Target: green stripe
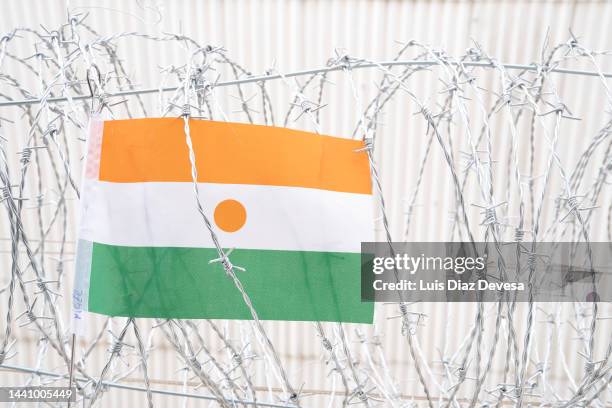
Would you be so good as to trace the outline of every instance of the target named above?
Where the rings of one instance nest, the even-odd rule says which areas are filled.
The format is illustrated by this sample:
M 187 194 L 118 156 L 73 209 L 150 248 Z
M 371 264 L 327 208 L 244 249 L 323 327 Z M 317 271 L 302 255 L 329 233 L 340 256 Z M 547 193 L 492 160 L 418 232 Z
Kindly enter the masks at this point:
M 114 316 L 174 318 L 247 319 L 252 317 L 239 292 L 219 263 L 208 264 L 210 260 L 218 257 L 215 249 L 195 248 L 124 247 L 93 243 L 88 309 L 93 312 Z M 360 253 L 282 251 L 239 249 L 230 254 L 233 265 L 246 268 L 245 272 L 235 270 L 260 318 L 266 320 L 325 321 L 373 323 L 373 303 L 360 302 Z

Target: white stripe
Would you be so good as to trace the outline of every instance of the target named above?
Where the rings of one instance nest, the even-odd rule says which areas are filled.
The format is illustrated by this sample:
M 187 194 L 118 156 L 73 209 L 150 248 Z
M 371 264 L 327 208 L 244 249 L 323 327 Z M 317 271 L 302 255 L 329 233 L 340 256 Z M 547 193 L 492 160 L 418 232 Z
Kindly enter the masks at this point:
M 368 195 L 303 188 L 251 185 L 240 185 L 200 183 L 200 196 L 210 221 L 215 224 L 212 215 L 217 204 L 225 199 L 235 199 L 243 204 L 247 212 L 247 223 L 239 230 L 233 233 L 224 232 L 215 226 L 221 245 L 225 248 L 236 248 L 344 252 L 359 252 L 361 241 L 374 241 L 372 196 Z M 112 245 L 168 247 L 214 247 L 211 238 L 196 207 L 192 183 L 115 183 L 86 180 L 83 187 L 83 203 L 79 235 L 81 239 Z

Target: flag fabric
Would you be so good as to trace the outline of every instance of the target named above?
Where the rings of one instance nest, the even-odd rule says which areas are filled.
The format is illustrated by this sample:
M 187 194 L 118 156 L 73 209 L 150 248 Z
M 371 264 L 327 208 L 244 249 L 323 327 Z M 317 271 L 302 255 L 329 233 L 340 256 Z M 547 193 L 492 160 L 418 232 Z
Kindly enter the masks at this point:
M 360 301 L 360 243 L 373 240 L 372 192 L 368 158 L 361 141 L 320 135 L 285 128 L 191 119 L 189 125 L 197 165 L 199 196 L 221 244 L 233 264 L 247 270 L 235 271 L 261 320 L 372 322 L 373 304 Z M 253 318 L 240 293 L 219 262 L 209 262 L 219 256 L 196 205 L 189 156 L 182 118 L 92 121 L 82 191 L 73 306 L 75 319 L 81 319 L 83 310 L 113 316 L 173 318 L 247 319 Z

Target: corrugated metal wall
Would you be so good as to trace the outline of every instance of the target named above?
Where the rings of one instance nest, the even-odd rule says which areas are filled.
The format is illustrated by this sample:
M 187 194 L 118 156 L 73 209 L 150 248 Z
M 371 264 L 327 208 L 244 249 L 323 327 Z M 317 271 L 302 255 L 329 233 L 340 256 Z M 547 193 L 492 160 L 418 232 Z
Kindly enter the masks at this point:
M 414 39 L 443 49 L 452 55 L 462 54 L 476 39 L 490 55 L 501 61 L 527 64 L 537 60 L 548 29 L 551 44 L 567 41 L 569 27 L 592 49 L 604 50 L 612 47 L 612 3 L 601 1 L 277 1 L 178 1 L 142 2 L 108 1 L 102 3 L 23 0 L 3 3 L 0 13 L 0 35 L 14 27 L 57 26 L 65 20 L 67 2 L 73 11 L 90 12 L 88 22 L 104 36 L 127 31 L 188 33 L 204 44 L 223 45 L 232 58 L 258 75 L 274 65 L 283 72 L 324 66 L 336 48 L 343 48 L 351 55 L 389 61 L 399 49 L 398 43 Z M 405 201 L 414 189 L 414 178 L 426 143 L 424 123 L 411 115 L 417 108 L 406 98 L 399 98 L 386 109 L 377 147 L 377 156 L 394 239 L 401 239 L 404 228 Z M 303 384 L 307 390 L 329 390 L 328 369 L 322 360 L 322 348 L 311 324 L 295 322 L 266 322 L 267 327 L 294 384 Z M 575 162 L 603 121 L 604 89 L 598 79 L 565 75 L 556 78 L 559 91 L 583 120 L 564 127 L 558 152 L 565 163 Z M 440 350 L 454 350 L 471 329 L 475 307 L 467 304 L 426 304 L 416 307 L 428 317 L 416 338 L 429 362 L 436 360 Z M 409 239 L 425 241 L 445 240 L 449 235 L 450 224 L 445 220 L 451 209 L 453 190 L 444 166 L 435 164 L 427 168 L 426 179 Z M 400 336 L 400 319 L 386 319 L 396 313 L 391 307 L 377 305 L 376 327 L 346 325 L 353 340 L 357 329 L 371 339 L 375 336 L 380 340 L 401 393 L 407 395 L 422 396 L 404 337 Z M 185 63 L 185 52 L 175 45 L 126 40 L 121 53 L 128 56 L 128 70 L 140 87 L 156 87 L 160 80 L 159 67 Z M 346 76 L 338 73 L 329 76 L 335 85 L 327 88 L 329 105 L 321 113 L 322 131 L 334 135 L 350 135 L 359 117 Z M 180 363 L 165 343 L 151 355 L 150 371 L 156 387 L 170 389 L 174 381 L 181 382 Z M 553 348 L 572 350 L 576 341 L 571 330 L 541 329 L 535 343 L 536 354 L 545 353 L 546 333 L 554 337 Z M 12 363 L 26 366 L 33 364 L 37 346 L 26 330 L 19 332 L 18 355 Z M 145 406 L 144 394 L 112 390 L 101 406 Z M 10 254 L 10 239 L 6 219 L 0 218 L 0 284 L 4 285 Z M 0 116 L 15 119 L 17 124 L 9 127 L 13 152 L 23 143 L 25 129 L 17 109 L 5 109 Z M 269 86 L 279 117 L 292 98 L 292 88 L 279 81 Z M 418 96 L 432 95 L 439 84 L 435 76 L 426 73 L 410 80 L 411 87 Z M 372 82 L 381 76 L 374 69 L 354 73 L 365 101 L 373 94 Z M 4 66 L 23 83 L 33 85 L 31 74 L 8 59 Z M 74 255 L 74 212 L 69 215 L 70 235 L 66 256 Z M 579 377 L 583 364 L 572 351 L 568 370 Z M 609 320 L 602 320 L 598 333 L 603 344 L 611 334 Z M 606 241 L 606 229 L 603 221 L 600 227 L 593 225 L 593 241 Z M 93 354 L 89 365 L 101 367 L 107 357 L 101 348 Z M 236 108 L 229 89 L 220 93 L 228 112 Z M 492 377 L 499 377 L 505 357 L 498 352 Z M 501 152 L 508 134 L 508 128 L 497 123 Z M 177 398 L 156 397 L 159 406 L 178 406 Z M 227 331 L 251 330 L 247 323 L 227 323 Z M 10 50 L 23 57 L 35 53 L 34 46 Z M 46 253 L 51 255 L 58 250 L 55 246 L 58 237 L 49 237 Z M 555 361 L 550 378 L 562 378 L 561 362 Z M 18 383 L 24 378 L 0 372 L 3 381 Z M 325 397 L 305 400 L 306 406 L 323 406 Z M 310 123 L 303 119 L 289 126 L 312 130 Z M 162 20 L 156 24 L 157 14 L 145 6 L 158 4 Z M 526 308 L 518 308 L 516 321 L 525 321 Z M 435 150 L 431 163 L 444 163 L 441 153 Z M 75 139 L 71 148 L 77 158 L 82 146 Z M 487 330 L 491 327 L 492 305 L 488 310 Z M 11 157 L 13 169 L 19 168 L 17 155 Z M 604 204 L 612 202 L 609 190 L 602 200 Z M 258 375 L 260 381 L 267 374 L 263 365 Z M 149 97 L 146 105 L 155 107 L 155 97 Z M 240 114 L 231 114 L 231 120 L 245 120 Z M 207 339 L 213 348 L 218 344 L 212 335 Z M 565 305 L 563 313 L 573 314 L 571 305 Z M 487 82 L 492 88 L 497 81 L 492 77 Z M 505 184 L 502 177 L 498 182 L 500 191 Z M 73 168 L 77 173 L 79 166 L 76 159 Z M 139 382 L 141 377 L 134 373 L 134 381 Z M 609 62 L 601 68 L 612 70 Z M 433 364 L 434 373 L 442 369 Z M 491 339 L 485 338 L 486 350 Z M 199 405 L 191 400 L 187 406 Z M 377 233 L 383 238 L 380 226 Z

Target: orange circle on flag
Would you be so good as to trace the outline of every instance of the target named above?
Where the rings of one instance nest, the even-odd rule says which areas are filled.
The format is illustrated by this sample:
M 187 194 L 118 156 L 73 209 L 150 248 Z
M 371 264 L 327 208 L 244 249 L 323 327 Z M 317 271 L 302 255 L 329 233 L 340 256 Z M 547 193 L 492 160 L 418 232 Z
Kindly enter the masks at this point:
M 217 205 L 214 211 L 214 219 L 217 226 L 222 230 L 226 232 L 235 232 L 242 228 L 246 222 L 247 215 L 245 207 L 238 201 L 233 199 L 229 199 L 221 202 Z

